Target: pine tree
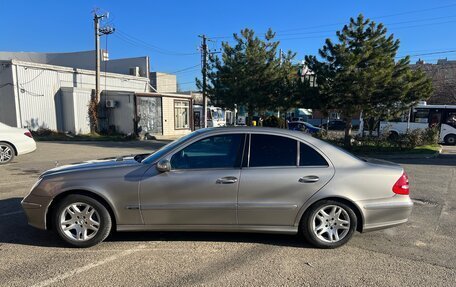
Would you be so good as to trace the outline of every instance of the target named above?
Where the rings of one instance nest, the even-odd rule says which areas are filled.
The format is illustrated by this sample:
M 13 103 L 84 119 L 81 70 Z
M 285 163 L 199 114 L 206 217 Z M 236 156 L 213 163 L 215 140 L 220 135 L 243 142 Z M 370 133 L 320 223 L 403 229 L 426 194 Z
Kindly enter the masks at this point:
M 409 57 L 396 62 L 395 58 L 399 47 L 399 40 L 395 40 L 392 34 L 387 37 L 387 30 L 382 23 L 378 24 L 360 15 L 355 19 L 351 18 L 349 24 L 344 26 L 342 30 L 336 32 L 338 43 L 333 43 L 330 39 L 326 40 L 325 44 L 319 51 L 320 60 L 315 56 L 306 56 L 306 64 L 316 74 L 318 87 L 305 89 L 303 99 L 308 100 L 324 110 L 336 109 L 341 112 L 346 123 L 345 136 L 345 145 L 350 147 L 351 131 L 351 120 L 352 116 L 362 111 L 366 116 L 378 119 L 389 113 L 394 112 L 414 104 L 419 100 L 430 96 L 432 88 L 430 82 L 421 71 L 414 71 L 409 68 Z
M 292 61 L 296 54 L 288 52 L 281 62 L 277 54 L 278 41 L 274 41 L 275 34 L 270 29 L 264 36 L 264 40 L 257 37 L 252 29 L 244 29 L 239 33 L 232 34 L 236 44 L 232 45 L 227 42 L 222 42 L 222 56 L 210 55 L 208 66 L 208 94 L 212 102 L 232 109 L 234 105 L 246 107 L 250 117 L 255 111 L 259 112 L 267 110 L 287 109 L 292 101 L 292 81 L 296 75 Z M 201 86 L 198 79 L 196 85 Z

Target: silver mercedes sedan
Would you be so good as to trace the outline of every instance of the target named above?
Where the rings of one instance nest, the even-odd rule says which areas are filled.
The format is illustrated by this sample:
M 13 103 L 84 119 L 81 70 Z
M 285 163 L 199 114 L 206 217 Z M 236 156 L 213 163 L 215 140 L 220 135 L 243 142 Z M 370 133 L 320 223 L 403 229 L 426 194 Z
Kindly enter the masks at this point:
M 121 157 L 107 160 L 97 160 L 54 168 L 43 173 L 22 203 L 30 225 L 42 229 L 53 230 L 68 244 L 78 247 L 88 247 L 100 243 L 113 231 L 140 231 L 149 230 L 172 231 L 197 231 L 252 232 L 298 234 L 314 246 L 322 248 L 335 248 L 348 242 L 355 231 L 364 232 L 396 226 L 407 221 L 412 209 L 407 175 L 400 166 L 389 162 L 359 159 L 339 148 L 300 132 L 281 129 L 250 127 L 233 128 L 213 128 L 198 130 L 171 143 L 148 156 Z

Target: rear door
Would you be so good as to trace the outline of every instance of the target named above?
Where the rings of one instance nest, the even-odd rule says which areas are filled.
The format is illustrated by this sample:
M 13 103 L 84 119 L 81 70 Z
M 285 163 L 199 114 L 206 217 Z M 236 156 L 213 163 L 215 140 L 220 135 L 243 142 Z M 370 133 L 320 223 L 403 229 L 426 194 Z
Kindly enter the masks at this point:
M 241 180 L 239 188 L 238 205 L 238 221 L 240 225 L 257 225 L 292 226 L 299 210 L 304 203 L 308 199 L 331 179 L 334 173 L 334 169 L 329 163 L 314 147 L 290 137 L 275 135 L 254 133 L 250 135 L 250 142 L 247 159 L 241 172 Z

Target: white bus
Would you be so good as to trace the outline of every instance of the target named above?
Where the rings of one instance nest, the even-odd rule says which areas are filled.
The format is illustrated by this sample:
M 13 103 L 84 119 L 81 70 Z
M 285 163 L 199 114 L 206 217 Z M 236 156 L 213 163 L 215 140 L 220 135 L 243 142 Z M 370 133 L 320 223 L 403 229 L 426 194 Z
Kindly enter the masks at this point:
M 221 108 L 220 107 L 208 106 L 207 109 L 207 127 L 218 127 L 225 126 L 226 122 L 225 111 Z M 193 116 L 195 130 L 203 127 L 204 125 L 202 116 L 203 112 L 203 106 L 201 105 L 193 105 L 193 111 L 194 115 Z
M 419 104 L 411 109 L 410 116 L 408 121 L 398 122 L 390 122 L 384 121 L 380 122 L 380 131 L 390 135 L 396 135 L 403 134 L 409 131 L 417 129 L 424 129 L 430 127 L 439 127 L 440 131 L 439 142 L 454 145 L 456 142 L 456 105 L 435 105 Z

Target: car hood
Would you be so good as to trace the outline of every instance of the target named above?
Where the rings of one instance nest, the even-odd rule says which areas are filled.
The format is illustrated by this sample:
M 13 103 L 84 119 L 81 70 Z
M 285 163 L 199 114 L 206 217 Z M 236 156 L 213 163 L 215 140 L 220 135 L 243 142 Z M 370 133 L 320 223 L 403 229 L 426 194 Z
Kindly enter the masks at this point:
M 83 162 L 60 166 L 54 168 L 46 171 L 39 176 L 42 177 L 51 175 L 63 173 L 77 171 L 85 171 L 97 169 L 118 167 L 120 166 L 124 166 L 139 165 L 140 163 L 135 160 L 133 156 L 127 156 L 125 157 L 112 158 L 106 159 L 92 160 Z

